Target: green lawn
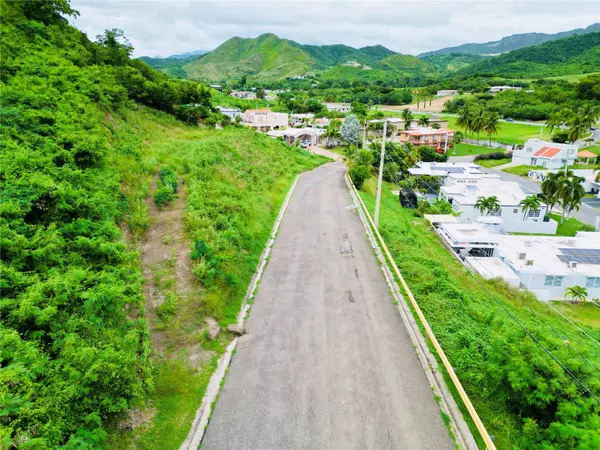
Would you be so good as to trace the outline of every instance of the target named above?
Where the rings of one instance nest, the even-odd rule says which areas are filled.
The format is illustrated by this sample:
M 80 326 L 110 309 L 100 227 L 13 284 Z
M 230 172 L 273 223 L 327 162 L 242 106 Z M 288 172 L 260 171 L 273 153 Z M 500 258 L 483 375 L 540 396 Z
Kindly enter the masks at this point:
M 546 170 L 542 167 L 536 166 L 521 165 L 519 166 L 515 166 L 502 169 L 505 172 L 524 177 L 528 177 L 529 170 L 533 169 L 538 170 Z
M 573 448 L 575 440 L 569 442 L 547 430 L 550 423 L 572 420 L 567 416 L 559 417 L 556 407 L 548 408 L 548 404 L 559 405 L 560 410 L 578 402 L 569 395 L 584 396 L 548 357 L 519 327 L 496 302 L 495 298 L 516 317 L 562 361 L 568 361 L 588 383 L 597 383 L 597 372 L 580 364 L 564 344 L 565 339 L 597 364 L 600 364 L 600 350 L 548 307 L 526 291 L 517 293 L 523 304 L 515 296 L 516 291 L 497 281 L 481 279 L 481 286 L 451 254 L 442 244 L 439 237 L 414 210 L 402 208 L 387 184 L 383 189 L 380 219 L 380 231 L 393 257 L 489 433 L 495 436 L 495 443 L 498 449 L 528 448 L 542 448 L 539 440 L 543 434 L 546 448 Z M 369 211 L 374 212 L 376 180 L 372 177 L 359 192 Z M 594 411 L 585 412 L 587 425 L 579 424 L 593 434 Z M 600 339 L 600 330 L 574 318 L 589 333 Z M 546 421 L 531 428 L 527 419 L 545 416 Z M 459 399 L 458 403 L 477 440 L 478 435 Z M 560 339 L 538 320 L 538 316 L 561 333 Z M 545 402 L 534 394 L 540 389 L 549 396 Z M 446 381 L 450 390 L 455 391 L 446 375 Z
M 491 148 L 486 146 L 482 146 L 464 143 L 460 143 L 454 145 L 448 153 L 451 156 L 463 156 L 483 154 L 500 152 L 504 151 L 501 149 Z
M 509 145 L 522 144 L 527 140 L 531 138 L 539 138 L 540 134 L 540 126 L 520 124 L 505 122 L 500 122 L 498 128 L 498 134 L 491 137 L 493 141 Z M 457 117 L 445 116 L 441 116 L 449 121 L 448 125 L 450 129 L 464 131 L 461 127 L 457 125 Z M 484 132 L 479 137 L 480 141 L 483 143 L 487 142 L 489 138 Z M 549 139 L 549 128 L 545 127 L 542 136 L 545 139 Z M 465 136 L 473 139 L 477 139 L 477 135 L 473 133 L 465 133 Z
M 596 154 L 599 155 L 600 155 L 600 144 L 596 145 L 593 145 L 585 147 L 580 148 L 580 151 L 586 150 Z
M 557 301 L 552 303 L 555 307 L 572 320 L 582 322 L 594 327 L 600 327 L 600 308 L 591 302 L 579 303 L 574 304 L 570 302 Z
M 511 162 L 511 158 L 501 158 L 503 159 L 495 160 L 490 159 L 488 160 L 477 160 L 473 162 L 476 164 L 487 168 L 491 168 L 496 167 L 500 165 L 506 164 Z
M 594 227 L 583 223 L 573 218 L 566 219 L 561 225 L 561 215 L 551 213 L 547 215 L 554 220 L 558 222 L 558 226 L 557 230 L 556 235 L 563 236 L 575 236 L 577 231 L 594 231 Z

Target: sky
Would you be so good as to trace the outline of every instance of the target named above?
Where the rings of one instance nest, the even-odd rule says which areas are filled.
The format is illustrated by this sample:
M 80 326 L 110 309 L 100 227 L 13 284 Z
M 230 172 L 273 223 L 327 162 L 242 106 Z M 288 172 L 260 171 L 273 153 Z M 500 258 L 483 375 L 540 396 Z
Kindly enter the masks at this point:
M 517 0 L 500 0 L 458 1 L 454 0 L 358 1 L 223 1 L 216 2 L 196 0 L 71 0 L 71 5 L 81 14 L 72 23 L 93 38 L 107 29 L 121 28 L 134 47 L 134 56 L 163 56 L 197 50 L 212 50 L 231 37 L 255 37 L 264 33 L 271 33 L 304 44 L 344 44 L 356 47 L 381 44 L 397 52 L 416 55 L 423 52 L 470 42 L 485 42 L 513 34 L 531 32 L 553 33 L 587 26 L 600 20 L 600 0 Z

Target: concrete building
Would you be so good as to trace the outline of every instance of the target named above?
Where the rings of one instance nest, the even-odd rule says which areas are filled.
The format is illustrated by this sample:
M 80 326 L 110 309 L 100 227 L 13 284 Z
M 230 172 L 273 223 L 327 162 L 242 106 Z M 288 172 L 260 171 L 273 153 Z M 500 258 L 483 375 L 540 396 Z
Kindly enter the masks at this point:
M 319 145 L 325 132 L 324 130 L 316 128 L 305 127 L 307 128 L 290 128 L 283 130 L 274 130 L 266 132 L 269 137 L 282 138 L 286 142 L 291 145 L 297 142 L 308 141 L 312 145 Z
M 230 95 L 231 96 L 236 98 L 247 99 L 256 99 L 256 93 L 251 91 L 232 91 Z
M 577 154 L 578 146 L 573 144 L 561 144 L 545 141 L 538 139 L 529 139 L 521 149 L 513 151 L 512 162 L 519 165 L 527 165 L 538 166 L 550 169 L 558 169 L 567 165 L 573 165 Z
M 338 112 L 347 113 L 351 111 L 351 107 L 350 103 L 331 103 L 325 102 L 327 103 L 324 103 L 328 111 L 333 111 Z
M 501 278 L 514 287 L 519 287 L 530 291 L 543 301 L 565 299 L 565 290 L 571 286 L 586 286 L 589 298 L 600 298 L 600 232 L 578 232 L 575 237 L 550 236 L 521 236 L 500 234 L 492 232 L 483 224 L 445 223 L 441 220 L 434 227 L 444 242 L 466 266 L 485 278 Z
M 490 87 L 489 92 L 491 94 L 496 94 L 507 90 L 511 90 L 518 91 L 522 90 L 522 87 L 514 86 L 494 86 Z
M 457 95 L 457 90 L 453 90 L 449 89 L 450 90 L 439 90 L 436 95 L 437 97 L 441 97 L 452 96 Z
M 416 176 L 436 176 L 441 178 L 442 185 L 446 184 L 450 175 L 476 176 L 478 179 L 484 175 L 479 166 L 473 163 L 435 162 L 417 162 L 416 167 L 407 169 L 410 174 Z
M 210 84 L 212 85 L 209 85 L 209 87 L 222 92 L 223 88 L 221 85 L 214 84 Z
M 399 132 L 406 129 L 406 122 L 401 118 L 390 117 L 385 119 L 388 125 L 393 125 L 394 129 L 391 136 L 387 137 L 390 141 L 399 141 Z M 382 119 L 375 119 L 367 122 L 368 124 L 367 133 L 367 137 L 378 139 L 382 137 L 383 130 L 381 125 L 377 126 L 376 124 L 383 124 L 384 120 Z M 448 126 L 448 120 L 435 117 L 431 117 L 429 120 L 429 125 L 438 124 L 440 129 L 446 129 Z M 409 124 L 409 129 L 416 129 L 419 127 L 418 123 L 418 119 L 412 119 Z
M 422 145 L 433 146 L 439 153 L 445 153 L 448 149 L 456 131 L 448 129 L 436 129 L 429 127 L 418 127 L 405 130 L 397 130 L 398 140 L 403 143 L 410 143 L 417 146 Z
M 308 113 L 304 114 L 290 114 L 289 117 L 289 122 L 290 126 L 309 125 L 311 124 L 315 117 L 315 115 L 311 113 Z
M 600 183 L 596 181 L 597 172 L 592 169 L 583 169 L 581 170 L 573 170 L 573 174 L 584 179 L 583 183 L 583 187 L 586 193 L 598 194 L 600 191 Z M 537 170 L 531 169 L 528 174 L 529 178 L 531 178 L 542 183 L 545 179 L 549 173 L 555 173 L 560 171 L 560 169 L 554 170 Z
M 229 117 L 233 120 L 234 120 L 238 117 L 242 117 L 243 116 L 243 112 L 238 108 L 226 107 L 221 106 L 217 106 L 217 109 L 223 114 Z
M 257 129 L 259 131 L 263 131 L 265 132 L 277 129 L 282 129 L 288 127 L 288 114 L 284 113 L 274 112 L 267 108 L 263 109 L 249 109 L 244 112 L 242 124 L 245 126 Z
M 557 222 L 546 217 L 547 205 L 541 204 L 538 211 L 529 210 L 526 215 L 519 203 L 527 197 L 518 183 L 504 180 L 497 176 L 489 177 L 485 176 L 458 174 L 450 174 L 441 189 L 439 196 L 449 201 L 454 209 L 462 218 L 475 220 L 483 216 L 490 219 L 492 224 L 504 232 L 516 232 L 554 234 L 557 228 Z M 498 199 L 499 209 L 495 212 L 482 212 L 475 207 L 479 199 L 494 196 Z

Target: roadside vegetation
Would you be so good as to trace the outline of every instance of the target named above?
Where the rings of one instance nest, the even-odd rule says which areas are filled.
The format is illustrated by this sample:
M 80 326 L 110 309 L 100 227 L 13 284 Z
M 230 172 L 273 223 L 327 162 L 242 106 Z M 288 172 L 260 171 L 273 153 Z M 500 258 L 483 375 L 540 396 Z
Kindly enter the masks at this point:
M 594 368 L 573 351 L 573 347 L 597 366 L 600 362 L 600 349 L 593 343 L 531 294 L 513 290 L 498 280 L 474 280 L 442 244 L 437 235 L 414 210 L 401 208 L 395 195 L 385 185 L 382 197 L 380 230 L 394 258 L 487 428 L 499 449 L 526 448 L 594 448 L 600 445 L 600 405 L 580 388 L 517 324 L 504 309 L 509 311 L 576 376 L 597 395 L 600 391 L 600 376 Z M 366 180 L 360 194 L 372 214 L 375 201 L 376 178 Z M 574 318 L 594 338 L 600 338 L 600 328 Z
M 215 115 L 208 88 L 196 82 L 171 80 L 130 57 L 132 48 L 119 30 L 110 30 L 91 41 L 64 18 L 77 14 L 66 1 L 2 2 L 2 156 L 2 242 L 0 320 L 0 448 L 66 448 L 91 449 L 106 447 L 109 431 L 112 436 L 132 415 L 145 417 L 147 439 L 156 448 L 176 447 L 188 429 L 223 341 L 206 342 L 199 327 L 189 327 L 209 314 L 226 325 L 239 304 L 270 229 L 278 207 L 295 174 L 321 163 L 325 160 L 243 129 L 199 130 L 196 121 Z M 152 226 L 149 210 L 154 204 L 150 187 L 154 179 L 158 184 L 156 203 L 166 211 L 185 198 L 185 233 L 194 245 L 202 240 L 209 250 L 194 260 L 194 269 L 204 261 L 206 270 L 195 270 L 198 288 L 192 302 L 176 295 L 172 267 L 179 262 L 174 256 L 157 273 L 142 273 L 138 246 Z M 211 357 L 196 366 L 189 365 L 189 342 L 211 346 Z M 165 295 L 161 305 L 145 305 L 143 289 L 151 278 Z M 155 244 L 170 252 L 169 236 Z

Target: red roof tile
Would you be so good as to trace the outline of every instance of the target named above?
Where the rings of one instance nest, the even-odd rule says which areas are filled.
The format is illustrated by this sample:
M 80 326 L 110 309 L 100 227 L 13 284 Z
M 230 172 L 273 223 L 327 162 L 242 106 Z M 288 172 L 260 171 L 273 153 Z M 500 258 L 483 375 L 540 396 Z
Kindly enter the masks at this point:
M 542 147 L 541 149 L 536 152 L 533 156 L 536 157 L 542 157 L 551 158 L 555 156 L 561 151 L 559 148 L 549 147 Z

